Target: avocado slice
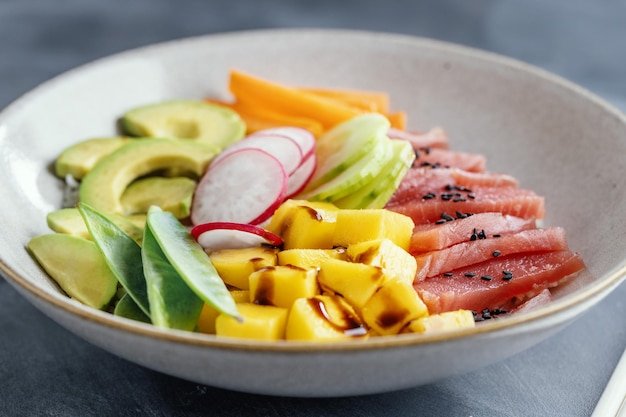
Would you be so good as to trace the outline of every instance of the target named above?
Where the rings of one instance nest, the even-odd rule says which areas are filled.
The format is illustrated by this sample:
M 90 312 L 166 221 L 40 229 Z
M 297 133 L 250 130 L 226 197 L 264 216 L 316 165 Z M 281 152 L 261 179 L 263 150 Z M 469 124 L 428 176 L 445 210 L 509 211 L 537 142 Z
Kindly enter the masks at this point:
M 63 150 L 55 162 L 55 174 L 61 178 L 65 178 L 68 174 L 78 180 L 82 179 L 93 167 L 100 159 L 114 151 L 125 144 L 132 139 L 125 137 L 108 137 L 104 138 L 94 138 L 85 140 L 77 143 Z
M 149 208 L 154 205 L 159 207 L 165 211 L 171 212 L 176 218 L 181 219 L 185 218 L 189 216 L 193 194 L 196 187 L 196 181 L 186 177 L 175 177 L 171 178 L 154 176 L 156 177 L 147 177 L 139 179 L 130 184 L 121 196 L 121 203 L 126 213 L 147 213 Z
M 128 185 L 139 178 L 164 169 L 179 169 L 189 173 L 197 178 L 201 176 L 212 159 L 218 152 L 216 148 L 202 142 L 162 138 L 132 141 L 101 159 L 82 180 L 79 191 L 79 200 L 103 213 L 124 215 L 131 214 L 126 212 L 120 200 Z
M 42 267 L 69 296 L 86 305 L 99 309 L 104 309 L 116 294 L 118 281 L 111 272 L 104 259 L 94 242 L 75 236 L 57 233 L 37 236 L 31 239 L 27 246 L 29 250 Z
M 173 100 L 139 107 L 130 110 L 121 117 L 121 125 L 125 132 L 131 135 L 145 137 L 165 137 L 194 140 L 208 143 L 221 149 L 244 137 L 246 130 L 246 125 L 239 115 L 234 111 L 226 107 L 217 105 L 202 101 L 192 100 Z
M 77 208 L 66 208 L 49 212 L 46 218 L 48 226 L 53 231 L 59 233 L 67 234 L 83 238 L 88 240 L 92 240 L 91 236 L 84 221 Z M 143 237 L 143 226 L 137 224 L 129 218 L 117 215 L 110 215 L 110 219 L 114 222 L 134 239 L 137 243 L 141 244 Z

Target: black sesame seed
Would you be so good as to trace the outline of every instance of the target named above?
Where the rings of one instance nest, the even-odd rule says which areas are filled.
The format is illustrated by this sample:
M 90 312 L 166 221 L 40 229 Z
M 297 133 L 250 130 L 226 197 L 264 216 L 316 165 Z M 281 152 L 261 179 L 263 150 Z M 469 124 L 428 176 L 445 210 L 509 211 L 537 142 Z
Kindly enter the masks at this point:
M 453 273 L 451 272 L 445 272 L 447 273 L 443 273 L 443 276 L 449 277 L 453 276 Z
M 468 217 L 465 214 L 459 211 L 456 211 L 456 218 L 458 219 L 462 219 Z
M 497 233 L 499 234 L 495 234 L 491 235 L 495 238 L 497 238 L 501 237 L 501 234 Z
M 436 197 L 436 194 L 431 192 L 430 192 L 426 194 L 421 198 L 426 199 L 431 199 Z
M 471 199 L 475 199 L 475 195 L 471 193 L 470 193 L 466 195 L 468 196 L 467 197 Z
M 486 239 L 486 234 L 484 230 L 485 229 L 481 230 L 482 231 L 478 233 L 477 237 L 480 239 Z
M 455 218 L 451 216 L 444 212 L 445 213 L 442 213 L 440 217 L 445 220 L 447 221 L 451 221 L 455 220 Z
M 492 279 L 492 277 L 488 275 L 485 275 L 481 276 L 481 279 L 487 281 L 491 281 Z
M 443 193 L 442 195 L 441 193 L 441 196 L 442 200 L 447 201 L 451 200 L 453 196 L 452 194 Z
M 444 188 L 445 190 L 450 191 L 454 190 L 457 188 L 452 184 L 447 184 Z
M 434 223 L 437 224 L 443 224 L 447 222 L 445 219 L 441 219 L 439 220 L 438 220 Z
M 472 278 L 470 277 L 475 277 L 476 274 L 471 272 L 467 272 L 463 274 L 465 275 L 464 276 L 468 277 Z
M 468 201 L 464 198 L 460 197 L 455 197 L 457 198 L 454 198 L 453 202 L 461 202 Z
M 497 250 L 496 250 L 492 253 L 493 257 L 497 257 L 501 255 L 501 251 Z
M 502 271 L 504 275 L 510 275 L 514 274 L 512 272 L 507 270 L 504 270 Z

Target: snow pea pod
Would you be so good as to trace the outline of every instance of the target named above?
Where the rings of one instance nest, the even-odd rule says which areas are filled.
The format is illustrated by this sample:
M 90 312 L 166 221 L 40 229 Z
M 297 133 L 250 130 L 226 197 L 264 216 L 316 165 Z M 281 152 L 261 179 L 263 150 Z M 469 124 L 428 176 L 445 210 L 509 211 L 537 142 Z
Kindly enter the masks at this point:
M 236 304 L 226 286 L 207 255 L 185 227 L 170 213 L 153 206 L 148 212 L 146 224 L 146 228 L 150 230 L 166 257 L 190 288 L 204 301 L 220 312 L 241 319 Z
M 150 317 L 146 316 L 144 312 L 139 307 L 128 293 L 126 293 L 120 298 L 115 307 L 114 311 L 114 315 L 146 323 L 151 323 Z
M 144 275 L 147 283 L 148 297 L 150 302 L 152 323 L 158 327 L 194 331 L 204 303 L 189 287 L 169 261 L 154 237 L 151 227 L 147 225 L 145 229 L 142 250 L 142 256 Z M 148 218 L 153 217 L 153 214 L 149 214 Z
M 83 203 L 79 203 L 78 208 L 96 245 L 103 255 L 107 264 L 115 276 L 145 315 L 150 316 L 150 309 L 141 257 L 141 247 L 123 230 L 100 212 Z

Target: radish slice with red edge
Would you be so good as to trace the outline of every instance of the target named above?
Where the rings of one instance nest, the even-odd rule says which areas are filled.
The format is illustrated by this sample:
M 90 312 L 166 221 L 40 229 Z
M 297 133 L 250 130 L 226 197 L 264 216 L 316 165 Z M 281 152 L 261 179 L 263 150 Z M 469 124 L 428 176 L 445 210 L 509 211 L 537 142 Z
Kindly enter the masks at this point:
M 252 148 L 245 148 L 230 153 L 222 158 L 216 164 L 211 164 L 199 182 L 193 197 L 191 212 L 191 220 L 193 225 L 220 221 L 227 222 L 258 224 L 269 218 L 285 199 L 288 185 L 288 176 L 282 164 L 273 156 L 263 150 Z
M 264 244 L 276 247 L 280 247 L 283 243 L 282 239 L 277 235 L 267 230 L 260 227 L 248 224 L 225 222 L 214 222 L 197 225 L 191 229 L 191 234 L 198 243 L 205 251 L 223 249 L 235 249 L 260 246 Z
M 298 168 L 294 173 L 289 176 L 288 183 L 288 188 L 286 198 L 286 200 L 300 193 L 306 186 L 312 177 L 317 166 L 317 158 L 315 153 L 312 153 Z
M 269 135 L 248 136 L 230 145 L 214 158 L 211 164 L 216 164 L 225 157 L 232 153 L 242 149 L 246 149 L 250 148 L 262 150 L 270 154 L 282 163 L 288 175 L 294 172 L 299 166 L 303 159 L 302 153 L 300 147 L 296 141 L 287 136 L 280 134 L 267 134 Z
M 303 156 L 303 160 L 305 160 L 315 151 L 316 139 L 314 135 L 308 130 L 301 128 L 289 126 L 284 127 L 270 128 L 257 131 L 250 135 L 251 137 L 277 134 L 285 136 L 295 141 L 300 148 Z

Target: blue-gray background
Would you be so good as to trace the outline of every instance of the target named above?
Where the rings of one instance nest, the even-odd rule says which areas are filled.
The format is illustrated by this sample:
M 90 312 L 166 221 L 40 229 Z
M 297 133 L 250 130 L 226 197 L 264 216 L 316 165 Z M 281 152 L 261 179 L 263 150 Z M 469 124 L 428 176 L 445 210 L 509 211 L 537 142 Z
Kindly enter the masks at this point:
M 443 0 L 439 1 L 409 0 L 299 0 L 295 1 L 211 0 L 0 0 L 0 108 L 47 79 L 78 65 L 112 53 L 165 40 L 233 30 L 286 27 L 316 27 L 361 29 L 418 35 L 476 47 L 520 59 L 566 77 L 626 111 L 626 0 Z M 476 372 L 400 392 L 356 398 L 328 399 L 299 399 L 275 398 L 229 392 L 168 377 L 121 360 L 76 338 L 34 309 L 4 281 L 0 280 L 0 416 L 194 416 L 198 415 L 305 416 L 589 416 L 626 344 L 626 287 L 622 287 L 558 335 L 521 354 Z

